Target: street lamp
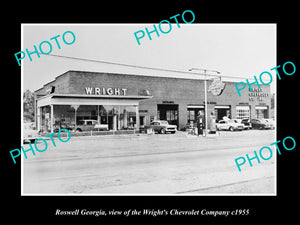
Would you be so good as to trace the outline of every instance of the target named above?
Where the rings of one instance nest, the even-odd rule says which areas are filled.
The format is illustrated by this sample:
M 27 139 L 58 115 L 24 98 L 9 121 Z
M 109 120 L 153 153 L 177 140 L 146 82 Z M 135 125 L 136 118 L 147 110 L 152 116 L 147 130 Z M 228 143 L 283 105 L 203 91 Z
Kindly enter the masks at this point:
M 216 72 L 214 73 L 220 74 L 220 72 L 215 70 L 200 69 L 198 68 L 193 68 L 189 69 L 189 71 L 198 70 L 204 71 L 205 80 L 204 81 L 205 100 L 205 137 L 207 134 L 207 117 L 208 119 L 207 110 L 207 80 L 206 75 L 207 77 L 207 71 L 212 72 Z M 198 75 L 202 75 L 204 74 L 200 74 Z M 211 75 L 209 76 L 213 76 L 215 75 Z

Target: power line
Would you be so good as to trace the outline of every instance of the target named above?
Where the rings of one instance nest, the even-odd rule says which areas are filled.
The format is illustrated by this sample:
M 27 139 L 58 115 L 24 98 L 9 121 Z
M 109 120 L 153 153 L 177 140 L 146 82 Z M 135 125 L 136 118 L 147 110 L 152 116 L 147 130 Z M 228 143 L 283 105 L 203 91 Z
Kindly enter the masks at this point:
M 147 69 L 152 70 L 156 70 L 161 71 L 187 74 L 191 74 L 207 76 L 212 77 L 220 77 L 238 79 L 246 79 L 248 78 L 243 77 L 239 77 L 222 75 L 213 75 L 209 74 L 199 73 L 184 71 L 175 70 L 158 68 L 152 67 L 140 66 L 128 64 L 112 62 L 99 60 L 87 59 L 75 57 L 66 56 L 51 54 L 46 54 L 49 56 L 64 58 L 69 59 L 78 60 L 83 61 L 100 63 L 114 65 L 129 67 Z M 247 79 L 252 80 L 253 78 L 248 79 L 250 78 Z

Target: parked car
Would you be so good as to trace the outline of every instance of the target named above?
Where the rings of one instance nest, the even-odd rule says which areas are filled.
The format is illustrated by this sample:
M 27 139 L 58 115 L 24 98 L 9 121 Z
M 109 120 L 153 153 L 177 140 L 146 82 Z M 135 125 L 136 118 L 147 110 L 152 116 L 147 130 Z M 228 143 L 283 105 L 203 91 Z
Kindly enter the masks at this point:
M 102 130 L 108 130 L 108 125 L 106 124 L 99 124 L 97 120 L 93 120 L 89 119 L 90 120 L 82 120 L 78 121 L 78 123 L 76 127 L 75 132 L 77 132 L 88 131 L 101 129 Z
M 268 126 L 269 124 L 270 128 L 271 129 L 275 129 L 275 120 L 273 119 L 264 119 Z
M 244 129 L 244 125 L 240 123 L 233 121 L 235 120 L 229 119 L 231 120 L 219 120 L 217 124 L 216 122 L 217 128 L 217 130 L 228 130 L 232 131 L 236 130 L 240 130 L 240 131 Z
M 67 130 L 71 131 L 76 127 L 74 125 L 70 125 L 65 123 L 60 123 L 62 124 L 55 125 L 55 126 L 53 131 L 57 133 L 60 129 L 69 129 Z
M 242 118 L 241 123 L 244 124 L 244 129 L 252 129 L 252 127 L 251 123 L 249 119 L 243 119 Z
M 245 130 L 245 126 L 242 122 L 241 124 L 241 119 L 233 119 L 234 122 L 240 124 L 238 125 L 242 126 L 242 130 Z
M 271 125 L 270 124 L 266 124 L 268 123 L 263 119 L 251 119 L 250 121 L 252 125 L 252 128 L 255 129 L 270 129 L 271 127 Z
M 175 125 L 171 125 L 167 122 L 169 121 L 161 120 L 155 120 L 150 123 L 150 127 L 155 131 L 153 132 L 157 132 L 163 134 L 168 133 L 166 132 L 175 133 L 177 130 L 177 126 Z
M 35 129 L 35 126 L 33 122 L 24 122 L 23 125 L 23 143 L 34 143 L 36 139 L 41 138 L 41 137 L 38 130 Z

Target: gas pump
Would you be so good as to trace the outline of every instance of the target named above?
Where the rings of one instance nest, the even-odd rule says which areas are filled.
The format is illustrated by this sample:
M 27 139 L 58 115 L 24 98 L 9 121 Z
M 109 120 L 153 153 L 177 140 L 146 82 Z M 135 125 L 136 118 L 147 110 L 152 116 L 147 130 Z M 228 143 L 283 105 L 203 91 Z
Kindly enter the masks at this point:
M 205 132 L 204 134 L 203 130 L 205 126 L 205 117 L 202 113 L 200 110 L 197 118 L 197 119 L 198 136 L 201 135 L 205 135 Z

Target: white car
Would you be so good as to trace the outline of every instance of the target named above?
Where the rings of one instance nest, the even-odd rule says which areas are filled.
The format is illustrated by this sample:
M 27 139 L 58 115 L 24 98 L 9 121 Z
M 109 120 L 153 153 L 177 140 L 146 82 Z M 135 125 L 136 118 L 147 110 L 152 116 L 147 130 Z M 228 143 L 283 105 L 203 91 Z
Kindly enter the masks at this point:
M 244 125 L 241 121 L 243 120 L 239 119 L 233 119 L 234 122 L 239 124 L 239 125 L 243 127 L 242 131 L 243 130 L 245 130 L 246 129 L 245 124 Z
M 267 127 L 269 127 L 271 129 L 275 129 L 275 120 L 273 119 L 264 119 L 264 120 L 266 123 Z
M 231 120 L 221 120 L 217 122 L 219 123 L 216 123 L 217 129 L 218 130 L 230 130 L 228 131 L 240 130 L 240 131 L 244 129 L 244 125 L 240 123 L 233 121 L 235 120 L 229 119 Z

